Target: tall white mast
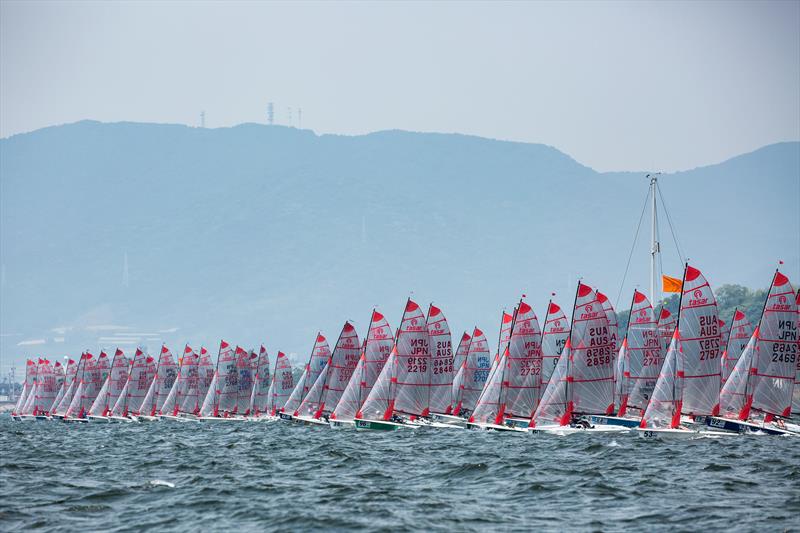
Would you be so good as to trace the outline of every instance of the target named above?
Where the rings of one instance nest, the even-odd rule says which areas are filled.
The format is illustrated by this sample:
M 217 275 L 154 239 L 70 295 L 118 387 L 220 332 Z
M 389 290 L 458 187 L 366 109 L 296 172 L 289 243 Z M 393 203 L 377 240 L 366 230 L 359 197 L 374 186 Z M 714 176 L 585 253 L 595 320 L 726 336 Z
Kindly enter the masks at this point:
M 650 192 L 652 204 L 651 236 L 650 287 L 650 293 L 652 305 L 656 306 L 658 302 L 656 268 L 656 256 L 660 251 L 660 246 L 657 240 L 657 204 L 656 200 L 657 188 L 657 176 L 661 173 L 647 174 L 650 179 Z

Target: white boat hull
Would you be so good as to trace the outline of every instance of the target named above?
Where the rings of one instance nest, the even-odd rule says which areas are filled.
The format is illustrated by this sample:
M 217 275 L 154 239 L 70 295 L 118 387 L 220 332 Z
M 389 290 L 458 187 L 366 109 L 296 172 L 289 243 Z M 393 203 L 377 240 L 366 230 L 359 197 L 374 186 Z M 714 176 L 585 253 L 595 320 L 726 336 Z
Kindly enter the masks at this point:
M 579 433 L 620 433 L 629 432 L 629 428 L 623 426 L 605 425 L 600 424 L 590 427 L 562 426 L 545 426 L 532 428 L 528 428 L 527 431 L 533 434 L 549 434 L 563 436 Z
M 241 422 L 245 419 L 238 417 L 199 417 L 197 420 L 201 422 L 208 423 L 224 423 L 237 422 Z
M 443 424 L 461 427 L 466 428 L 467 423 L 467 419 L 460 417 L 452 415 L 440 413 L 432 413 L 431 416 L 432 421 L 437 422 Z
M 636 431 L 639 437 L 651 439 L 688 439 L 695 438 L 700 436 L 699 432 L 684 428 L 636 428 Z
M 355 420 L 334 420 L 329 421 L 331 429 L 355 429 Z
M 103 423 L 107 424 L 112 422 L 109 417 L 98 415 L 90 415 L 89 414 L 88 419 L 90 423 Z

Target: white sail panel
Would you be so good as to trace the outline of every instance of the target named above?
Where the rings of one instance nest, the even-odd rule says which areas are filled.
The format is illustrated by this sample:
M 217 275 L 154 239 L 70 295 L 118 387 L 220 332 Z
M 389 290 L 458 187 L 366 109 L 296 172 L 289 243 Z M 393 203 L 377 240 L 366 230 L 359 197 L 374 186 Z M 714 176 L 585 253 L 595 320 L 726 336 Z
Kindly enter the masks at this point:
M 151 417 L 157 414 L 169 414 L 162 411 L 165 402 L 176 381 L 178 371 L 176 362 L 171 352 L 166 345 L 162 345 L 161 353 L 157 365 L 155 383 L 155 400 L 150 413 Z
M 176 392 L 174 404 L 172 406 L 166 405 L 161 409 L 166 412 L 171 408 L 171 413 L 174 417 L 181 413 L 191 414 L 195 414 L 198 405 L 200 392 L 200 377 L 199 370 L 200 356 L 190 345 L 186 344 L 183 356 L 181 357 L 177 380 L 174 386 Z
M 727 418 L 744 420 L 748 419 L 751 403 L 748 392 L 751 370 L 753 366 L 758 334 L 757 329 L 743 351 L 737 359 L 735 366 L 725 382 L 720 393 L 720 415 Z
M 454 369 L 454 373 L 458 371 L 462 366 L 466 359 L 469 347 L 469 344 L 471 340 L 471 336 L 465 331 L 462 335 L 461 339 L 455 353 L 453 365 Z M 451 389 L 453 391 L 457 390 L 455 387 Z
M 663 349 L 667 351 L 677 325 L 677 318 L 667 308 L 662 306 L 658 316 L 657 326 Z
M 201 406 L 209 392 L 212 381 L 214 378 L 216 370 L 210 355 L 205 347 L 201 347 L 198 365 L 198 389 L 197 398 L 194 409 L 190 409 L 188 403 L 184 409 L 184 412 L 197 415 L 200 411 Z
M 721 385 L 720 333 L 716 300 L 710 287 L 702 273 L 694 267 L 687 265 L 685 269 L 678 325 L 681 350 L 683 357 L 684 387 L 682 408 L 685 415 L 717 415 L 719 411 L 719 396 Z
M 571 342 L 568 336 L 566 343 L 541 397 L 540 401 L 529 425 L 533 428 L 551 425 L 564 426 L 570 423 L 571 413 L 568 409 L 567 389 L 568 381 L 568 368 L 571 364 Z
M 39 364 L 37 375 L 36 397 L 33 412 L 34 415 L 47 415 L 52 405 L 57 394 L 57 388 L 55 372 L 49 360 L 43 358 Z
M 452 415 L 459 416 L 470 414 L 474 411 L 479 397 L 489 377 L 491 366 L 491 357 L 487 339 L 481 329 L 475 328 L 469 345 L 467 357 L 463 366 L 463 371 L 459 381 L 459 387 L 455 400 L 456 404 L 452 411 Z
M 26 374 L 21 393 L 12 412 L 13 415 L 22 414 L 22 411 L 31 393 L 35 381 L 36 363 L 29 359 L 26 362 Z
M 155 362 L 153 358 L 145 353 L 141 348 L 138 348 L 135 354 L 129 379 L 131 383 L 127 390 L 126 403 L 123 410 L 123 416 L 142 414 L 142 406 L 147 393 L 153 383 L 155 376 Z

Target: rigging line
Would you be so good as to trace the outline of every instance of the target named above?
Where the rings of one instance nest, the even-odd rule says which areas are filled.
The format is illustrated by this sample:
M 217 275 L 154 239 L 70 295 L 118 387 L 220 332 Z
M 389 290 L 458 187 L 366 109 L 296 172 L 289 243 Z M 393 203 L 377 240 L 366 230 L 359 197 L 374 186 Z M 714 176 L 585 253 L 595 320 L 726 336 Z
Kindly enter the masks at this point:
M 670 215 L 660 189 L 657 185 L 656 187 L 667 219 L 668 223 L 679 257 L 681 264 L 685 264 L 684 256 L 681 250 L 676 237 Z
M 619 302 L 630 265 L 642 223 L 650 195 L 650 189 L 648 186 L 648 191 L 646 195 L 638 224 L 635 233 L 634 238 L 628 258 L 625 270 L 615 303 L 615 309 L 618 308 Z

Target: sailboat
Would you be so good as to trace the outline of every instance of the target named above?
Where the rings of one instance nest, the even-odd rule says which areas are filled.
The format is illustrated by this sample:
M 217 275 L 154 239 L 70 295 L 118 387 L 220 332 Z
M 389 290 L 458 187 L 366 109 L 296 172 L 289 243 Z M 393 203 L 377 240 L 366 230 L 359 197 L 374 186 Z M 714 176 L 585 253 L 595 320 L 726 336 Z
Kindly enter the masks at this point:
M 163 344 L 156 365 L 155 374 L 145 397 L 142 403 L 138 417 L 138 421 L 153 421 L 157 420 L 159 415 L 163 414 L 162 408 L 177 377 L 177 365 L 171 352 L 165 344 Z
M 586 417 L 593 415 L 610 415 L 614 410 L 614 379 L 615 355 L 612 350 L 612 341 L 608 315 L 597 295 L 597 291 L 582 282 L 578 282 L 572 316 L 572 324 L 567 342 L 539 405 L 530 422 L 529 431 L 536 433 L 553 433 L 562 435 L 580 431 L 627 431 L 626 427 L 602 424 L 593 426 Z
M 565 346 L 570 330 L 569 323 L 564 312 L 561 307 L 551 300 L 549 300 L 544 325 L 542 332 L 542 367 L 541 376 L 540 399 L 547 387 Z M 524 422 L 527 425 L 529 419 Z
M 616 388 L 615 393 L 619 407 L 616 416 L 592 416 L 589 422 L 616 425 L 634 428 L 639 426 L 642 413 L 651 397 L 662 363 L 662 351 L 653 306 L 644 294 L 635 289 L 629 312 L 627 331 L 619 350 L 615 373 Z
M 241 417 L 246 417 L 249 411 L 254 382 L 254 370 L 258 356 L 253 350 L 246 350 L 237 346 L 235 352 L 237 356 L 237 361 L 236 366 L 238 373 L 238 387 L 239 391 L 236 405 L 231 413 Z
M 259 417 L 267 420 L 276 420 L 278 411 L 284 406 L 289 396 L 294 388 L 294 380 L 290 361 L 283 352 L 279 351 L 276 359 L 275 368 L 271 375 L 271 381 L 267 396 L 267 401 L 265 407 L 264 414 Z
M 71 401 L 62 420 L 69 423 L 79 422 L 84 423 L 88 422 L 87 412 L 99 391 L 101 374 L 97 370 L 97 362 L 94 358 L 93 354 L 86 352 L 82 356 L 78 373 L 79 377 L 75 391 Z M 107 360 L 106 352 L 101 352 L 100 357 Z
M 40 359 L 36 376 L 36 381 L 34 390 L 35 396 L 33 405 L 32 414 L 37 421 L 43 421 L 50 420 L 49 411 L 57 393 L 54 370 L 49 360 L 45 359 Z
M 454 380 L 454 392 L 451 408 L 447 418 L 444 422 L 466 427 L 469 418 L 476 406 L 490 375 L 492 367 L 492 360 L 488 343 L 484 333 L 479 328 L 475 327 L 469 342 L 466 356 L 459 371 Z M 509 322 L 509 338 L 510 336 L 510 320 Z M 456 383 L 459 387 L 455 389 Z
M 513 314 L 509 340 L 496 371 L 489 378 L 466 427 L 473 428 L 526 431 L 516 423 L 508 423 L 506 419 L 524 420 L 525 425 L 536 410 L 540 394 L 542 361 L 541 342 L 541 333 L 538 320 L 531 306 L 521 299 Z
M 684 269 L 677 325 L 654 391 L 637 431 L 643 437 L 689 437 L 697 435 L 699 431 L 685 425 L 695 417 L 718 415 L 721 378 L 720 333 L 716 300 L 710 287 L 701 271 L 687 264 Z
M 326 337 L 320 332 L 318 332 L 308 361 L 303 370 L 303 372 L 289 397 L 285 403 L 280 409 L 279 416 L 282 420 L 291 420 L 293 413 L 297 410 L 312 386 L 314 384 L 326 365 L 331 353 Z
M 144 400 L 155 377 L 156 369 L 155 360 L 140 347 L 138 347 L 134 356 L 125 390 L 115 403 L 110 416 L 111 420 L 122 422 L 138 421 L 139 417 L 143 411 Z
M 428 406 L 430 379 L 429 375 L 430 363 L 429 342 L 425 316 L 418 304 L 409 298 L 406 305 L 394 346 L 388 359 L 363 405 L 354 417 L 356 430 L 395 430 L 400 428 L 415 429 L 421 426 L 408 423 L 420 416 L 428 416 L 430 412 Z
M 194 409 L 197 404 L 199 381 L 198 368 L 199 356 L 187 342 L 185 346 L 183 355 L 179 361 L 177 376 L 159 412 L 158 418 L 161 420 L 184 421 L 189 418 L 193 419 L 195 415 Z
M 432 413 L 431 418 L 438 422 L 453 424 L 461 427 L 465 427 L 466 419 L 460 416 L 455 416 L 452 411 L 456 404 L 456 399 L 460 394 L 460 390 L 464 382 L 466 370 L 465 365 L 472 337 L 466 332 L 464 332 L 455 353 L 453 364 L 454 372 L 453 380 L 450 390 L 450 403 L 446 408 L 444 413 Z
M 723 383 L 727 380 L 748 343 L 753 333 L 753 326 L 747 318 L 744 312 L 737 308 L 735 308 L 725 349 L 723 350 L 722 361 L 722 375 Z
M 237 363 L 237 357 L 233 348 L 226 341 L 221 340 L 218 353 L 216 369 L 205 398 L 201 407 L 199 420 L 206 422 L 216 422 L 231 421 L 237 419 L 235 412 L 238 403 L 239 391 Z
M 62 381 L 56 397 L 49 411 L 51 418 L 61 418 L 63 415 L 63 411 L 59 416 L 58 409 L 62 400 L 73 385 L 76 374 L 77 368 L 76 362 L 72 359 L 68 358 L 66 372 L 62 368 L 60 372 L 60 377 L 56 377 Z M 56 362 L 56 369 L 60 368 L 60 363 Z
M 123 351 L 117 348 L 111 363 L 110 371 L 103 384 L 96 398 L 88 412 L 88 418 L 90 422 L 111 422 L 110 416 L 112 408 L 124 390 L 126 386 L 130 369 L 130 364 Z
M 349 321 L 344 324 L 333 350 L 324 368 L 297 409 L 293 414 L 293 420 L 309 424 L 329 426 L 329 416 L 335 408 L 352 376 L 359 359 L 360 342 L 356 330 Z
M 26 375 L 22 390 L 15 406 L 11 413 L 12 415 L 12 419 L 16 421 L 33 421 L 34 419 L 32 415 L 25 415 L 24 410 L 25 406 L 32 394 L 35 382 L 37 368 L 36 364 L 33 360 L 29 359 L 26 362 Z
M 273 381 L 270 375 L 270 365 L 268 353 L 263 343 L 260 348 L 258 357 L 256 361 L 253 386 L 249 409 L 248 408 L 247 416 L 254 420 L 259 418 L 263 414 L 267 412 L 270 394 L 269 390 Z
M 428 334 L 431 365 L 428 405 L 430 418 L 434 420 L 440 415 L 444 415 L 452 403 L 452 392 L 454 373 L 454 357 L 450 327 L 440 308 L 431 304 L 428 311 L 426 326 Z
M 373 309 L 367 334 L 361 355 L 351 378 L 339 401 L 330 417 L 331 428 L 348 427 L 355 427 L 354 417 L 370 393 L 390 354 L 394 343 L 394 336 L 387 320 L 383 314 Z
M 776 269 L 758 325 L 720 393 L 721 416 L 711 416 L 698 421 L 710 427 L 739 433 L 758 432 L 773 434 L 791 434 L 784 429 L 771 423 L 776 417 L 789 418 L 792 410 L 793 391 L 797 368 L 798 346 L 798 307 L 794 291 L 787 277 Z

